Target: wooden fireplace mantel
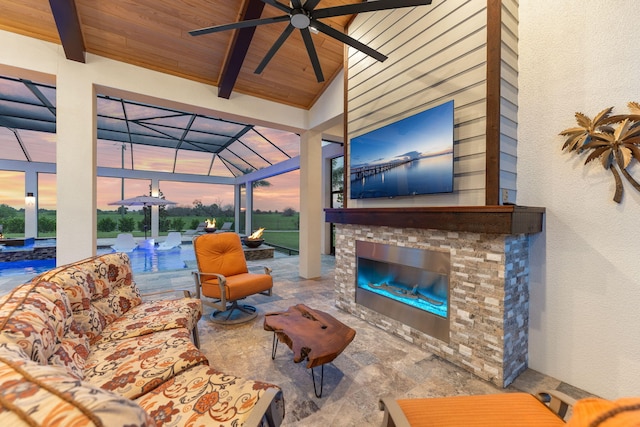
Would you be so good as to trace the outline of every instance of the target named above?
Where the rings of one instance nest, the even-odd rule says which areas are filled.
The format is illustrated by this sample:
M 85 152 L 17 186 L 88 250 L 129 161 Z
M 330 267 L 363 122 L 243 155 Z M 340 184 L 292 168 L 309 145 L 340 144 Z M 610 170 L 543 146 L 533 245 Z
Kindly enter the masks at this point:
M 435 207 L 370 208 L 325 209 L 325 221 L 332 223 L 383 226 L 398 228 L 413 228 L 500 234 L 528 234 L 541 232 L 545 208 L 509 205 L 505 206 L 459 206 Z

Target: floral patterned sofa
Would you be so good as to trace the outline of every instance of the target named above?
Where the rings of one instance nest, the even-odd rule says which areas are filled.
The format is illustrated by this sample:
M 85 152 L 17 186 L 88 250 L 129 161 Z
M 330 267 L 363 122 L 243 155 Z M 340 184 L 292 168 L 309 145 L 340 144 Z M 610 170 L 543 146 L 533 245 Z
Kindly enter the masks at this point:
M 132 276 L 129 258 L 123 252 L 91 258 L 51 270 L 16 288 L 0 298 L 0 425 L 7 426 L 215 426 L 279 426 L 284 416 L 284 403 L 281 391 L 277 386 L 224 374 L 209 366 L 209 362 L 197 346 L 197 323 L 201 316 L 200 301 L 190 297 L 143 302 Z

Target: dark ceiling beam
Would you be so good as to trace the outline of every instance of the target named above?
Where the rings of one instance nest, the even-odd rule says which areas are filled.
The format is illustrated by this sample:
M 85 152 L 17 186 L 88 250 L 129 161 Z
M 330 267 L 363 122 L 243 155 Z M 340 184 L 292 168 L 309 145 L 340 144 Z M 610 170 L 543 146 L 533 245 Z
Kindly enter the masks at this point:
M 222 68 L 222 72 L 218 88 L 218 96 L 222 98 L 229 99 L 239 74 L 253 37 L 256 27 L 250 27 L 234 31 L 231 47 Z M 260 18 L 265 5 L 262 0 L 248 0 L 246 7 L 241 20 L 256 19 Z
M 77 11 L 76 5 L 74 0 L 49 0 L 49 1 L 62 45 L 67 59 L 85 63 L 85 49 L 84 42 Z

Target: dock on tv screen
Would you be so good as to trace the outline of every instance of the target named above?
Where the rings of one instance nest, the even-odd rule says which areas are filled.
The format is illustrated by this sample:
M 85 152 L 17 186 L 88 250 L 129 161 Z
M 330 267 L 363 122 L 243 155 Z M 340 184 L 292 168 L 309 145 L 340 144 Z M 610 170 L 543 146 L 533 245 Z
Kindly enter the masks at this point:
M 450 101 L 351 139 L 350 146 L 350 193 L 352 199 L 383 198 L 453 192 L 453 131 L 454 101 Z

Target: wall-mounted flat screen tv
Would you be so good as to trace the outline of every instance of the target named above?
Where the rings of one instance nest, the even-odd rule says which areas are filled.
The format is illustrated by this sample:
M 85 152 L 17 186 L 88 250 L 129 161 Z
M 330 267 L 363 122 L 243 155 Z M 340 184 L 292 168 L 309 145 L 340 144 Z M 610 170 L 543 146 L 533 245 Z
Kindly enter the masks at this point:
M 351 139 L 350 144 L 350 193 L 352 199 L 383 198 L 452 192 L 453 188 L 454 102 L 450 101 Z

